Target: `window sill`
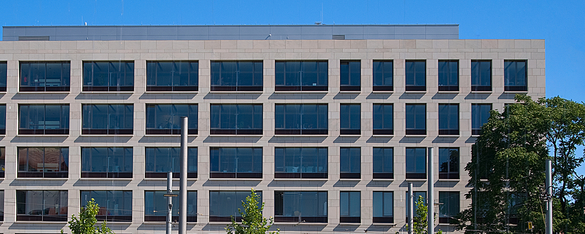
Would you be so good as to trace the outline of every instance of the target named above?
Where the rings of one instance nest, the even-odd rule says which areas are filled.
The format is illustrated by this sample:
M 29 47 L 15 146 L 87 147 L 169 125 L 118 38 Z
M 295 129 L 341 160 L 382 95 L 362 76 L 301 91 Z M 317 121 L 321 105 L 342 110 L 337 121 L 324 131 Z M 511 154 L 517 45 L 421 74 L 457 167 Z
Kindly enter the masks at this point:
M 260 137 L 264 135 L 262 134 L 210 134 L 207 136 L 212 137 Z
M 100 181 L 104 180 L 111 181 L 109 180 L 116 181 L 124 181 L 128 180 L 129 181 L 134 179 L 132 178 L 86 178 L 82 177 L 78 179 L 80 180 L 91 181 Z
M 525 91 L 504 91 L 504 93 L 515 94 L 524 94 L 528 93 L 528 90 L 523 90 Z
M 328 225 L 328 223 L 322 222 L 306 222 L 302 221 L 300 222 L 274 222 L 275 224 L 284 225 L 308 225 L 306 226 L 311 225 L 317 226 Z
M 325 94 L 329 92 L 328 90 L 324 91 L 274 91 L 274 93 L 281 94 L 314 94 Z
M 394 181 L 393 177 L 392 179 L 388 178 L 387 178 L 373 178 L 372 181 Z
M 23 94 L 68 94 L 71 92 L 69 91 L 20 91 L 20 90 L 16 93 Z
M 150 137 L 179 137 L 182 135 L 180 134 L 146 134 L 143 136 Z M 188 134 L 188 136 L 196 136 L 199 134 Z M 117 134 L 117 137 L 118 136 L 123 135 L 127 135 L 129 134 Z M 90 136 L 96 136 L 95 134 L 93 135 L 88 135 Z M 110 135 L 116 135 L 116 134 L 107 134 Z M 134 135 L 129 135 L 131 136 L 133 136 Z M 88 136 L 87 135 L 83 135 L 86 136 Z M 100 136 L 102 136 L 101 134 Z
M 461 91 L 439 91 L 436 93 L 445 94 L 457 94 Z
M 262 178 L 210 178 L 207 180 L 214 181 L 261 181 L 264 179 Z
M 17 134 L 18 137 L 69 137 L 70 134 L 69 133 L 67 134 Z M 4 134 L 0 134 L 1 135 L 6 135 Z
M 346 91 L 340 90 L 339 93 L 361 93 L 361 90 L 351 91 L 347 90 L 349 91 Z
M 80 93 L 85 94 L 132 94 L 135 92 L 133 91 L 83 91 Z
M 377 94 L 391 93 L 389 94 L 394 93 L 394 91 L 392 90 L 384 91 L 386 90 L 373 90 L 372 93 Z M 412 91 L 407 91 L 410 92 L 414 92 Z
M 195 94 L 199 92 L 200 91 L 146 91 L 143 93 L 148 94 Z
M 341 178 L 338 180 L 343 181 L 361 181 L 361 178 Z
M 256 91 L 243 91 L 239 90 L 235 91 L 219 91 L 213 90 L 215 91 L 209 91 L 209 93 L 216 94 L 261 94 L 265 91 L 262 90 Z
M 273 136 L 278 137 L 327 137 L 330 135 L 328 134 L 276 134 Z
M 166 221 L 143 221 L 142 224 L 147 225 L 158 225 L 156 226 L 166 224 Z M 197 222 L 186 222 L 189 224 L 197 224 Z M 225 222 L 226 226 L 228 224 L 231 224 L 231 222 Z M 110 224 L 113 222 L 108 222 L 108 224 Z M 215 224 L 217 223 L 212 223 Z
M 396 224 L 394 223 L 372 223 L 372 225 L 377 226 L 396 226 Z
M 151 181 L 167 181 L 167 180 L 166 176 L 165 178 L 145 178 L 147 177 L 143 178 L 144 180 Z M 198 180 L 198 178 L 187 178 L 187 181 L 193 181 Z M 180 178 L 174 178 L 171 180 L 176 181 L 180 181 Z M 179 173 L 173 173 L 173 175 L 177 174 L 181 174 Z
M 124 136 L 131 137 L 135 135 L 133 134 L 81 134 L 81 136 L 86 137 L 115 137 Z M 169 136 L 167 135 L 166 135 L 164 136 Z M 179 134 L 178 136 L 180 136 Z
M 15 223 L 26 224 L 65 224 L 68 222 L 66 221 L 15 221 Z M 2 223 L 1 221 L 0 223 Z
M 438 137 L 451 138 L 457 138 L 462 137 L 458 134 L 459 135 L 440 135 L 439 133 Z
M 459 179 L 440 179 L 439 177 L 438 181 L 447 182 L 458 182 L 461 180 Z
M 404 91 L 404 93 L 409 94 L 424 94 L 428 92 L 425 90 L 423 91 Z
M 373 134 L 372 137 L 394 137 L 394 135 L 386 134 Z
M 427 137 L 427 134 L 419 134 L 421 135 L 415 134 L 406 134 L 405 137 Z
M 405 178 L 405 181 L 410 181 L 419 182 L 423 182 L 427 181 L 426 177 L 425 179 L 413 179 Z
M 490 90 L 488 91 L 473 91 L 469 92 L 472 94 L 476 93 L 477 94 L 489 94 L 494 92 Z
M 34 177 L 25 177 L 27 178 L 20 177 L 16 177 L 15 180 L 30 181 L 65 181 L 69 179 L 68 177 L 66 178 L 52 178 Z
M 326 181 L 330 179 L 328 178 L 275 178 L 272 180 L 281 181 Z

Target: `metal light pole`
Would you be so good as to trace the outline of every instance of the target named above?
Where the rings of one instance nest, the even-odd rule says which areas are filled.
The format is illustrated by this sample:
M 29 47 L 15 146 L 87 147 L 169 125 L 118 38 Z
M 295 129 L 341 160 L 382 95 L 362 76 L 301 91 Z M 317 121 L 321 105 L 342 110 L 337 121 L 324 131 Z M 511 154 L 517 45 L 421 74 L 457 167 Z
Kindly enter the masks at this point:
M 546 183 L 545 181 L 547 195 L 546 206 L 546 218 L 545 233 L 548 234 L 553 234 L 553 211 L 552 190 L 552 163 L 550 159 L 547 159 L 546 162 Z
M 181 143 L 180 148 L 181 146 L 180 173 L 180 204 L 179 217 L 180 215 L 179 222 L 179 234 L 186 234 L 187 210 L 187 164 L 187 160 L 188 153 L 187 146 L 188 138 L 187 140 L 188 132 L 188 117 L 182 117 L 181 134 Z
M 413 187 L 412 183 L 409 183 L 408 186 L 408 207 L 409 205 L 408 212 L 408 233 L 411 234 L 413 233 L 413 226 L 414 208 L 414 204 Z
M 428 212 L 427 216 L 428 224 L 428 232 L 426 232 L 430 234 L 434 233 L 434 176 L 433 149 L 432 147 L 428 147 L 428 156 L 427 173 L 428 193 L 427 191 L 428 200 L 427 204 Z
M 167 177 L 167 193 L 163 196 L 167 197 L 167 202 L 168 206 L 167 211 L 166 232 L 166 234 L 171 234 L 172 228 L 172 198 L 177 195 L 173 194 L 172 193 L 172 172 L 168 172 Z

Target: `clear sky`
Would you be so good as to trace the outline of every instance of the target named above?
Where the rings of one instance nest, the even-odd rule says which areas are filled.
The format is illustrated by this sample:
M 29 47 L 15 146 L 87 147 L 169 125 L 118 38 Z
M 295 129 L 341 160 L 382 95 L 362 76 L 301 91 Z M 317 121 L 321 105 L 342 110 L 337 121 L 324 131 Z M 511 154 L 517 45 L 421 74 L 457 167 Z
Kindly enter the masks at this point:
M 535 0 L 531 1 L 504 1 L 500 0 L 484 1 L 458 0 L 445 1 L 391 0 L 364 0 L 360 1 L 332 0 L 295 0 L 291 1 L 273 0 L 256 1 L 232 0 L 186 0 L 182 1 L 168 0 L 164 1 L 142 0 L 33 0 L 3 0 L 0 9 L 0 25 L 7 26 L 85 25 L 138 25 L 235 25 L 270 24 L 274 25 L 287 24 L 313 24 L 319 21 L 328 24 L 459 24 L 460 39 L 546 39 L 546 91 L 548 97 L 558 96 L 580 102 L 584 101 L 585 75 L 585 0 L 556 1 Z M 578 171 L 581 175 L 585 174 L 585 166 Z

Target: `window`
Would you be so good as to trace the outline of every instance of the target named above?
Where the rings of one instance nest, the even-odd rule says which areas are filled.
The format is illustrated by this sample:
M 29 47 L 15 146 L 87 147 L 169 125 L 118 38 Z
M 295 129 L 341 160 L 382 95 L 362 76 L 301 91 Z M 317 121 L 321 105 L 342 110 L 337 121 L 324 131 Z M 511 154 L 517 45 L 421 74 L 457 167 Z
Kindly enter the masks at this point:
M 374 61 L 373 66 L 373 91 L 393 91 L 393 61 Z
M 275 212 L 274 222 L 295 222 L 302 223 L 300 222 L 313 223 L 327 223 L 328 201 L 327 202 L 328 196 L 326 191 L 321 192 L 313 191 L 275 191 L 274 199 L 275 199 Z
M 328 178 L 328 153 L 327 148 L 275 148 L 275 171 L 274 178 Z
M 0 135 L 4 135 L 6 132 L 6 105 L 0 105 Z
M 146 134 L 181 134 L 181 117 L 188 117 L 188 134 L 198 134 L 198 105 L 196 104 L 189 105 L 185 104 L 146 104 Z
M 328 91 L 328 66 L 327 61 L 275 61 L 275 91 Z
M 180 148 L 176 147 L 176 148 L 147 148 L 145 150 L 145 159 L 146 169 L 145 178 L 167 178 L 167 172 L 173 172 L 173 178 L 180 178 Z M 197 178 L 197 163 L 198 157 L 197 148 L 188 148 L 188 155 L 187 162 L 188 165 L 187 178 Z
M 481 60 L 471 60 L 471 91 L 492 91 L 492 78 L 491 65 L 491 61 Z
M 413 210 L 415 217 L 418 217 L 418 215 L 416 212 L 416 204 L 420 196 L 421 198 L 422 196 L 423 202 L 426 206 L 427 204 L 426 195 L 426 191 L 413 191 L 413 200 L 414 208 Z M 408 223 L 408 220 L 409 216 L 408 211 L 410 207 L 409 204 L 408 191 L 406 191 L 405 202 L 406 200 L 406 216 L 405 214 L 406 219 L 406 223 Z
M 406 125 L 406 135 L 426 135 L 426 104 L 406 104 L 406 121 L 405 119 Z
M 5 161 L 6 157 L 5 153 L 5 149 L 4 147 L 0 147 L 0 178 L 4 178 L 5 176 Z M 1 204 L 3 200 L 0 200 L 0 204 Z
M 147 91 L 198 91 L 198 61 L 147 61 Z
M 439 179 L 459 179 L 459 148 L 439 148 Z
M 275 104 L 275 134 L 288 135 L 301 135 L 324 134 L 328 134 L 328 108 L 327 104 Z
M 230 222 L 233 215 L 237 222 L 241 222 L 242 217 L 239 215 L 238 208 L 243 210 L 242 202 L 246 200 L 246 197 L 250 195 L 250 191 L 210 191 L 209 202 L 209 222 Z M 260 198 L 258 205 L 260 208 L 262 205 L 262 191 L 256 191 L 256 192 Z
M 262 61 L 211 61 L 211 91 L 263 91 L 263 65 Z
M 361 81 L 361 65 L 360 61 L 340 61 L 340 91 L 360 91 Z
M 165 222 L 168 208 L 167 199 L 168 198 L 163 196 L 168 192 L 166 191 L 145 191 L 144 208 L 144 222 Z M 187 222 L 197 222 L 197 191 L 187 191 Z M 179 213 L 180 205 L 178 196 L 172 198 L 172 222 L 179 222 Z
M 210 178 L 262 178 L 262 148 L 224 148 L 210 147 Z
M 361 134 L 361 108 L 360 104 L 340 104 L 340 135 L 357 135 Z
M 406 148 L 406 179 L 426 179 L 426 148 Z
M 235 135 L 242 134 L 240 135 L 250 134 L 261 135 L 263 132 L 263 108 L 262 104 L 210 104 L 210 134 L 226 134 Z
M 134 109 L 132 104 L 82 104 L 83 114 L 83 119 L 82 134 L 133 134 L 133 118 L 134 120 L 133 111 Z
M 4 191 L 2 190 L 0 190 L 0 221 L 3 221 L 4 219 Z
M 439 67 L 438 82 L 438 91 L 459 91 L 459 60 L 440 60 L 438 63 Z
M 393 212 L 393 192 L 373 192 L 373 223 L 394 223 Z
M 20 92 L 41 91 L 70 91 L 70 62 L 20 62 Z
M 407 59 L 405 67 L 406 68 L 405 75 L 406 79 L 405 86 L 405 91 L 426 91 L 426 61 L 408 61 Z
M 134 61 L 90 61 L 88 62 L 83 62 L 83 91 L 134 91 Z
M 360 223 L 361 221 L 360 217 L 361 217 L 361 191 L 346 192 L 342 191 L 340 193 L 340 223 Z
M 69 116 L 70 108 L 68 104 L 60 105 L 32 105 L 24 104 L 19 106 L 20 123 L 19 130 L 19 134 L 69 134 Z
M 459 192 L 449 192 L 439 191 L 439 223 L 448 223 L 457 222 L 457 220 L 451 218 L 456 216 L 460 211 Z
M 4 92 L 6 91 L 7 83 L 7 63 L 5 62 L 0 62 L 0 92 Z
M 16 190 L 16 196 L 17 210 L 16 221 L 59 221 L 66 222 L 68 217 L 67 211 L 68 207 L 68 196 L 67 191 L 42 191 L 20 190 Z
M 69 148 L 32 148 L 24 147 L 22 148 L 18 148 L 18 178 L 25 178 L 29 177 L 40 178 L 68 178 L 68 165 L 69 163 L 68 158 Z
M 459 135 L 459 104 L 439 104 L 439 135 Z
M 374 166 L 373 177 L 375 179 L 393 179 L 393 148 L 373 148 L 373 168 Z
M 361 148 L 345 148 L 341 147 L 340 150 L 340 178 L 345 179 L 359 179 L 361 176 Z
M 373 135 L 393 135 L 393 104 L 373 104 Z
M 487 123 L 490 116 L 490 112 L 492 108 L 492 104 L 472 104 L 472 135 L 480 135 L 481 133 L 481 129 L 484 124 Z
M 504 75 L 505 91 L 527 91 L 527 61 L 525 60 L 514 61 L 506 60 L 504 63 Z
M 81 206 L 84 206 L 93 198 L 97 204 L 99 204 L 100 208 L 96 217 L 98 221 L 117 222 L 132 222 L 132 191 L 102 191 L 93 190 L 89 191 L 81 191 Z
M 83 147 L 81 151 L 82 170 L 81 175 L 82 178 L 132 178 L 133 166 L 133 147 L 99 147 L 87 148 Z

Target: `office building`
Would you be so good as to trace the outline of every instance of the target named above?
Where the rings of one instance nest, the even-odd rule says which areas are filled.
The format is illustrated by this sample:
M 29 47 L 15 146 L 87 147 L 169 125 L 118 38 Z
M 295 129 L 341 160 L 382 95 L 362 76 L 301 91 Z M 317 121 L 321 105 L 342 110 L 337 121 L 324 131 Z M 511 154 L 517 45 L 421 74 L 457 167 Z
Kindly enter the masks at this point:
M 465 197 L 469 177 L 464 168 L 471 158 L 471 147 L 492 110 L 500 110 L 520 92 L 536 98 L 545 96 L 545 40 L 459 40 L 458 25 L 294 25 L 288 26 L 80 26 L 4 27 L 0 50 L 0 160 L 4 166 L 0 183 L 0 202 L 3 213 L 0 233 L 58 233 L 87 200 L 94 198 L 101 207 L 97 219 L 106 220 L 115 233 L 165 233 L 166 173 L 172 170 L 177 179 L 179 168 L 180 116 L 188 116 L 188 232 L 220 234 L 252 187 L 261 193 L 265 216 L 274 218 L 275 224 L 283 233 L 406 232 L 406 194 L 409 183 L 413 183 L 416 195 L 426 197 L 428 166 L 434 167 L 435 201 L 438 229 L 452 232 L 451 217 L 471 204 Z M 430 146 L 433 150 L 435 165 L 427 165 L 426 157 Z M 178 202 L 176 198 L 173 214 L 178 217 Z M 178 178 L 173 190 L 178 193 Z

